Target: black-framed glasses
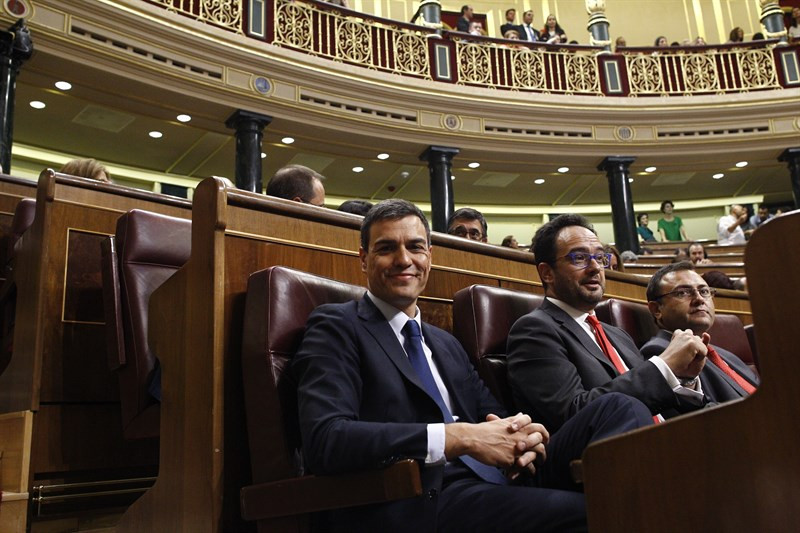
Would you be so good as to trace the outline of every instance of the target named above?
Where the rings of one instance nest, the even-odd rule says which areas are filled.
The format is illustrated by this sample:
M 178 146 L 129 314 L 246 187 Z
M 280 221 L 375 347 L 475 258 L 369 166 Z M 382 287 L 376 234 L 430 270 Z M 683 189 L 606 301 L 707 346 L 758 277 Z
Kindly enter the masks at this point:
M 592 259 L 596 262 L 596 263 L 604 268 L 608 268 L 611 263 L 611 253 L 597 252 L 599 253 L 592 254 L 585 252 L 570 252 L 563 257 L 567 259 L 576 267 L 580 269 L 584 269 L 588 267 Z
M 484 237 L 480 230 L 474 228 L 468 229 L 462 226 L 459 226 L 448 231 L 448 234 L 457 236 L 463 238 L 468 238 L 472 240 L 480 240 Z
M 707 287 L 696 288 L 688 287 L 683 287 L 663 294 L 655 298 L 655 300 L 659 300 L 667 296 L 672 296 L 679 300 L 685 300 L 693 298 L 695 294 L 706 300 L 715 296 L 717 292 L 715 288 Z

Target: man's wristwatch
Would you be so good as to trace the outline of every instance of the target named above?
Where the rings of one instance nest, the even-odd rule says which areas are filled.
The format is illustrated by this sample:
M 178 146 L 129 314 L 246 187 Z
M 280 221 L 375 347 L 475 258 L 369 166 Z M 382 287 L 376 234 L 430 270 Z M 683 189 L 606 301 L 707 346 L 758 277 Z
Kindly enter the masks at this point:
M 680 383 L 683 387 L 690 388 L 694 389 L 699 379 L 699 377 L 697 376 L 693 378 L 678 378 Z

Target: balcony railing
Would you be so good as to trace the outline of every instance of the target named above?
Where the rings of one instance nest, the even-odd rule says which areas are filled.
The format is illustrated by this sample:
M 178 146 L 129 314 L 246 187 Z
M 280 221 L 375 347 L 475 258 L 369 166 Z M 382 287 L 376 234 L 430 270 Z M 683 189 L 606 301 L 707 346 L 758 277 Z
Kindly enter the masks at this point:
M 666 48 L 627 48 L 619 53 L 610 54 L 597 47 L 573 45 L 552 45 L 473 36 L 457 32 L 444 32 L 440 35 L 428 28 L 365 14 L 312 0 L 146 0 L 174 12 L 266 43 L 331 60 L 399 75 L 447 83 L 524 92 L 616 96 L 681 96 L 773 90 L 800 86 L 800 46 L 777 46 L 776 40 L 710 46 Z

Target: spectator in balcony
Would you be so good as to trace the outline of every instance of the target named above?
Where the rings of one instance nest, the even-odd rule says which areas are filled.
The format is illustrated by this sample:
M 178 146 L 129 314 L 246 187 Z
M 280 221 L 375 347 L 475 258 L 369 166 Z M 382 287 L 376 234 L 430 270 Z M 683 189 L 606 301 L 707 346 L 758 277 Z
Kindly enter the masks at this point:
M 507 235 L 503 240 L 501 244 L 501 246 L 506 247 L 517 249 L 519 248 L 518 242 L 513 235 Z
M 500 35 L 503 36 L 511 29 L 515 29 L 518 27 L 514 22 L 516 15 L 516 11 L 514 8 L 506 9 L 505 16 L 506 21 L 500 28 Z
M 545 26 L 540 33 L 540 37 L 539 40 L 551 44 L 567 43 L 568 39 L 564 31 L 557 22 L 557 21 L 554 15 L 551 14 L 547 17 Z
M 470 23 L 473 17 L 473 8 L 468 5 L 464 5 L 461 9 L 461 16 L 457 22 L 457 31 L 468 33 L 469 31 Z
M 788 29 L 788 34 L 789 42 L 792 43 L 800 42 L 800 7 L 793 7 L 792 12 L 792 22 Z
M 767 205 L 762 203 L 758 207 L 758 212 L 750 218 L 750 225 L 754 230 L 761 226 L 760 225 L 774 217 L 769 212 Z
M 325 192 L 322 181 L 326 178 L 308 167 L 292 164 L 278 170 L 268 183 L 266 191 L 267 195 L 273 196 L 293 201 L 314 205 L 318 207 L 324 207 L 325 197 Z
M 532 27 L 534 16 L 532 9 L 523 13 L 523 24 L 519 27 L 520 35 L 520 39 L 535 42 L 540 40 L 540 32 Z
M 693 44 L 696 46 L 704 46 L 707 44 L 705 40 L 702 36 L 697 36 Z
M 371 202 L 364 200 L 347 200 L 341 204 L 338 208 L 339 211 L 345 212 L 362 216 L 365 216 L 367 212 L 371 209 L 373 205 Z
M 655 39 L 654 46 L 658 48 L 664 47 L 668 47 L 669 45 L 667 38 L 664 36 L 659 36 Z
M 482 25 L 481 21 L 471 21 L 469 27 L 469 33 L 472 35 L 481 36 L 485 35 Z
M 517 29 L 512 28 L 507 31 L 506 32 L 503 36 L 503 38 L 510 40 L 520 40 L 520 35 Z M 512 46 L 517 47 L 517 44 Z
M 488 225 L 482 213 L 472 208 L 467 207 L 456 210 L 448 219 L 448 234 L 467 239 L 486 243 L 488 238 Z
M 648 213 L 640 213 L 637 218 L 638 227 L 637 228 L 637 232 L 640 237 L 641 242 L 656 242 L 656 239 L 652 231 L 648 228 L 649 221 L 649 217 Z
M 740 27 L 736 27 L 731 30 L 729 37 L 729 41 L 725 44 L 738 43 L 744 42 L 744 30 Z
M 745 244 L 746 240 L 743 228 L 741 226 L 748 222 L 748 216 L 747 211 L 742 205 L 736 204 L 732 204 L 729 209 L 729 214 L 720 218 L 717 229 L 718 237 L 718 244 L 723 245 L 728 245 Z
M 60 170 L 62 173 L 80 177 L 88 178 L 107 183 L 111 183 L 110 175 L 105 167 L 93 159 L 75 159 L 66 163 Z
M 757 32 L 753 34 L 752 41 L 764 40 L 764 36 L 763 33 L 759 32 Z
M 622 36 L 620 36 L 616 38 L 615 43 L 615 51 L 619 51 L 620 48 L 624 48 L 627 46 L 625 38 Z
M 663 218 L 658 220 L 657 227 L 662 241 L 688 241 L 689 239 L 686 234 L 681 218 L 674 215 L 674 205 L 670 200 L 666 200 L 661 203 L 660 211 L 664 214 Z

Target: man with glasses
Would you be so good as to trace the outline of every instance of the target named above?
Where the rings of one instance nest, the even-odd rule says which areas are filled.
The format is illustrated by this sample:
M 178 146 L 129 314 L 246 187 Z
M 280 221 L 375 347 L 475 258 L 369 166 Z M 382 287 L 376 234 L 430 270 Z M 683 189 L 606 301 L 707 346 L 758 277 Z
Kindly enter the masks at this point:
M 683 385 L 701 392 L 707 401 L 718 403 L 745 397 L 753 392 L 758 384 L 758 380 L 743 361 L 732 353 L 710 344 L 709 329 L 713 326 L 715 319 L 714 297 L 716 289 L 709 287 L 688 261 L 664 266 L 652 276 L 647 288 L 648 307 L 661 330 L 641 348 L 641 353 L 646 357 L 660 354 L 666 349 L 676 331 L 689 331 L 700 339 L 708 348 L 707 361 L 698 379 L 683 381 Z
M 325 191 L 322 182 L 326 177 L 309 168 L 301 165 L 291 164 L 278 170 L 268 183 L 266 191 L 267 195 L 273 196 L 320 207 L 324 207 L 325 197 Z
M 488 226 L 483 214 L 472 208 L 463 208 L 454 212 L 448 219 L 448 234 L 477 241 L 486 243 L 488 238 Z
M 680 379 L 690 380 L 699 374 L 705 361 L 706 345 L 689 331 L 678 331 L 661 353 L 647 360 L 642 357 L 630 336 L 622 330 L 599 322 L 593 311 L 603 297 L 605 285 L 604 269 L 610 265 L 610 259 L 588 221 L 580 215 L 569 214 L 557 217 L 540 228 L 533 239 L 533 250 L 538 272 L 545 290 L 545 300 L 539 308 L 519 319 L 510 331 L 507 348 L 509 379 L 517 406 L 553 430 L 557 430 L 592 401 L 610 392 L 620 392 L 636 398 L 646 405 L 653 415 L 666 417 L 699 408 L 704 403 L 702 394 L 680 385 Z

